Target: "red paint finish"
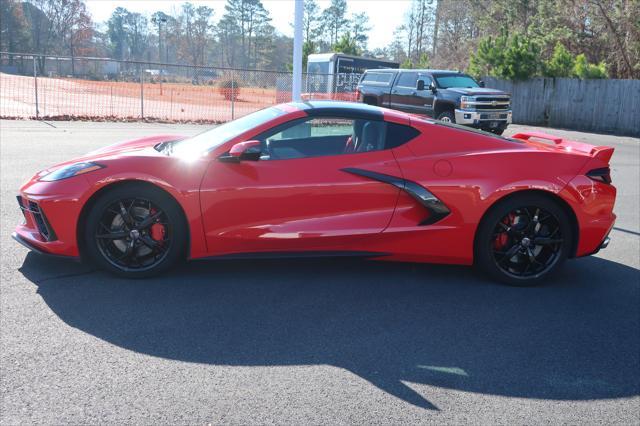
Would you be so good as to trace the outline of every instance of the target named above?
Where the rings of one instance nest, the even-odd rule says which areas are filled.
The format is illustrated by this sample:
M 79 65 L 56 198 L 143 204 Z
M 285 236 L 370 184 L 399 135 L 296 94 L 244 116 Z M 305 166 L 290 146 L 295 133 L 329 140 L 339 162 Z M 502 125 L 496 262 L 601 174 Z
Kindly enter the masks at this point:
M 391 151 L 382 151 L 300 159 L 243 162 L 239 164 L 227 163 L 212 163 L 204 176 L 201 187 L 201 202 L 207 243 L 212 255 L 246 252 L 303 249 L 335 249 L 338 245 L 353 244 L 358 240 L 379 234 L 385 229 L 392 217 L 399 191 L 395 186 L 346 173 L 340 169 L 356 166 L 390 175 L 399 175 L 400 171 Z
M 543 134 L 518 134 L 515 141 L 446 126 L 415 116 L 360 104 L 324 103 L 333 106 L 331 116 L 357 113 L 361 108 L 389 122 L 411 126 L 422 132 L 416 138 L 396 148 L 369 152 L 353 152 L 345 145 L 345 154 L 293 159 L 226 162 L 217 160 L 222 154 L 239 155 L 262 132 L 293 120 L 305 117 L 320 107 L 315 104 L 289 104 L 277 106 L 282 114 L 257 126 L 248 128 L 206 154 L 189 158 L 166 155 L 153 148 L 159 143 L 179 139 L 174 136 L 157 136 L 116 144 L 57 166 L 52 169 L 81 161 L 91 161 L 105 166 L 96 171 L 54 182 L 45 182 L 38 180 L 46 171 L 36 175 L 19 190 L 23 198 L 37 203 L 46 216 L 57 237 L 56 241 L 45 241 L 30 217 L 15 230 L 23 239 L 44 252 L 67 256 L 78 256 L 82 219 L 95 197 L 112 186 L 132 181 L 143 181 L 162 188 L 181 205 L 189 226 L 189 258 L 256 252 L 352 251 L 380 253 L 381 260 L 472 264 L 474 239 L 478 225 L 489 208 L 502 198 L 521 191 L 542 191 L 559 200 L 575 217 L 578 234 L 576 256 L 593 253 L 614 225 L 615 187 L 589 178 L 586 172 L 607 166 L 614 149 L 583 144 Z M 413 182 L 427 189 L 450 209 L 449 215 L 430 225 L 418 225 L 431 214 L 415 198 L 395 185 L 343 171 L 347 168 L 355 168 Z M 153 238 L 161 241 L 164 229 L 152 229 Z

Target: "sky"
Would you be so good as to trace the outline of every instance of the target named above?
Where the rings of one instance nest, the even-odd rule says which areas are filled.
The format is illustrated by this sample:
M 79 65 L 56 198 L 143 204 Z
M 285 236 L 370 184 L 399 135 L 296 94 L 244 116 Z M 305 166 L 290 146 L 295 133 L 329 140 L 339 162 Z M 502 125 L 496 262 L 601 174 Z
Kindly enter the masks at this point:
M 409 7 L 411 0 L 347 0 L 348 6 L 348 15 L 354 13 L 365 12 L 369 15 L 371 30 L 369 34 L 368 49 L 388 46 L 393 40 L 393 31 L 401 24 L 405 12 Z M 131 11 L 143 13 L 149 15 L 154 12 L 160 10 L 166 13 L 179 9 L 182 1 L 156 0 L 133 0 L 123 1 L 101 0 L 87 0 L 86 3 L 94 21 L 99 23 L 107 20 L 116 7 L 124 7 Z M 293 32 L 292 24 L 294 19 L 294 0 L 262 0 L 265 7 L 270 13 L 273 20 L 272 23 L 279 32 L 285 35 L 292 36 Z M 196 0 L 190 2 L 196 5 L 206 5 L 215 10 L 214 18 L 216 22 L 223 15 L 225 0 L 218 0 L 200 1 Z M 331 0 L 317 0 L 321 10 L 329 6 Z

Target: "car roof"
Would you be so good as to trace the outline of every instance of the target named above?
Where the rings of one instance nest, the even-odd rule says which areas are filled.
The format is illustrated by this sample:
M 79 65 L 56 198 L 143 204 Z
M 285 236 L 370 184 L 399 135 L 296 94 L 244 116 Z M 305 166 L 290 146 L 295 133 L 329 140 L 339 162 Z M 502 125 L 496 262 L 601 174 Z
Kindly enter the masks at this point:
M 395 71 L 402 72 L 414 72 L 421 73 L 442 74 L 464 74 L 462 71 L 456 70 L 429 69 L 402 69 L 404 68 L 396 69 L 392 69 L 389 68 L 385 69 L 369 69 L 364 72 L 397 72 Z
M 335 114 L 341 117 L 379 120 L 383 120 L 385 114 L 389 115 L 400 116 L 409 120 L 409 115 L 400 111 L 390 110 L 376 106 L 353 102 L 328 100 L 314 100 L 316 101 L 292 102 L 287 104 L 295 108 L 304 111 L 308 116 L 321 115 L 325 116 Z

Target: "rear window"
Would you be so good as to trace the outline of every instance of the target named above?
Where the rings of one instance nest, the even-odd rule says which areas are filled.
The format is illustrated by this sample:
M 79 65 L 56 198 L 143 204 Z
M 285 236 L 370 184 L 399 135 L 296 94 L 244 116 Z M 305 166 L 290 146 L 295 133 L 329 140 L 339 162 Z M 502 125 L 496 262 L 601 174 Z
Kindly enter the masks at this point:
M 501 140 L 519 143 L 525 143 L 521 140 L 511 138 L 503 136 L 487 131 L 479 129 L 453 123 L 446 123 L 439 120 L 427 119 L 422 119 L 422 120 L 435 125 L 447 127 L 452 128 L 463 131 L 468 132 L 474 133 L 499 139 Z
M 393 75 L 392 73 L 372 72 L 367 72 L 363 78 L 362 83 L 366 83 L 371 84 L 371 83 L 383 85 L 389 85 L 391 81 Z
M 406 143 L 420 134 L 418 130 L 412 127 L 394 123 L 387 122 L 387 131 L 385 143 L 385 148 L 388 149 L 397 147 L 402 145 Z

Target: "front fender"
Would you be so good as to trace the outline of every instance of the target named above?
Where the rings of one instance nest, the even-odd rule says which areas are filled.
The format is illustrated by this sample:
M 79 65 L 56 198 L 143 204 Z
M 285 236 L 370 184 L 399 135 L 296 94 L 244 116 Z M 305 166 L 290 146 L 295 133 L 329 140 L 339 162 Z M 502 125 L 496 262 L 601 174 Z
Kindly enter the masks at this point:
M 182 170 L 182 174 L 178 172 L 153 173 L 146 171 L 110 173 L 106 172 L 104 176 L 86 176 L 89 187 L 83 196 L 81 203 L 83 208 L 76 221 L 77 227 L 81 228 L 81 220 L 86 211 L 103 192 L 116 185 L 121 185 L 130 182 L 144 182 L 158 187 L 171 195 L 181 208 L 185 216 L 189 228 L 190 246 L 190 257 L 197 257 L 206 255 L 207 251 L 200 204 L 199 186 L 209 161 L 198 161 L 191 164 L 189 170 Z M 74 235 L 76 239 L 80 236 L 79 232 Z

